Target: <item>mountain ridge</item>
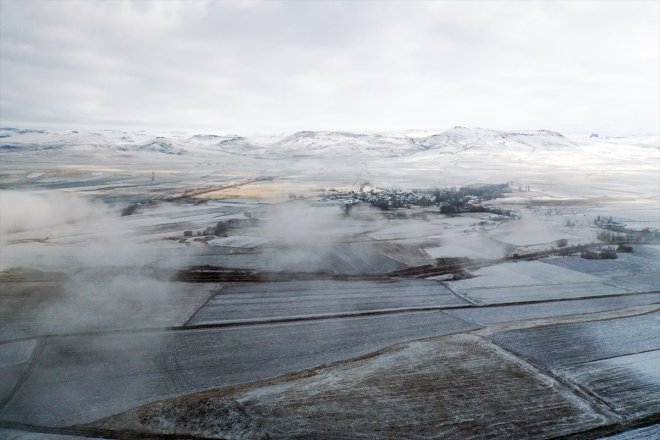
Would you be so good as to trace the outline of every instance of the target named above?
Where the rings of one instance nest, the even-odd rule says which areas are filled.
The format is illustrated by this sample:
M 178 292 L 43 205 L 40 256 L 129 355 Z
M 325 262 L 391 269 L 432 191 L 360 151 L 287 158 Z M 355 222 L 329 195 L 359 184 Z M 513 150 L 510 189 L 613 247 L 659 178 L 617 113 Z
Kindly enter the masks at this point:
M 576 148 L 578 143 L 561 133 L 547 129 L 506 131 L 474 127 L 455 126 L 449 129 L 423 134 L 411 135 L 406 132 L 374 133 L 339 131 L 300 131 L 280 137 L 271 137 L 261 143 L 237 134 L 198 133 L 191 135 L 178 134 L 166 136 L 154 136 L 142 131 L 131 132 L 107 130 L 102 132 L 55 131 L 6 127 L 0 128 L 0 151 L 7 154 L 28 151 L 52 150 L 116 152 L 123 155 L 137 153 L 182 156 L 195 153 L 204 154 L 221 153 L 259 158 L 310 157 L 402 157 L 436 150 L 441 153 L 450 153 L 478 149 L 498 151 L 503 149 L 515 151 L 558 150 Z M 608 142 L 607 138 L 586 139 L 585 142 Z

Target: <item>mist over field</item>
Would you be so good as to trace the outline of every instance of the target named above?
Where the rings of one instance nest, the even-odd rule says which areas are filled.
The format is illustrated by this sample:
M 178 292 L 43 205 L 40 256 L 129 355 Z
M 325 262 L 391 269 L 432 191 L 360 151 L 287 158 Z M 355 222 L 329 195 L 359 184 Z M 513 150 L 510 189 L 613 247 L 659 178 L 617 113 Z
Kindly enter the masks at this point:
M 155 1 L 0 0 L 0 438 L 58 440 L 151 438 L 212 439 L 632 439 L 660 437 L 660 125 L 660 3 L 647 1 L 431 2 Z

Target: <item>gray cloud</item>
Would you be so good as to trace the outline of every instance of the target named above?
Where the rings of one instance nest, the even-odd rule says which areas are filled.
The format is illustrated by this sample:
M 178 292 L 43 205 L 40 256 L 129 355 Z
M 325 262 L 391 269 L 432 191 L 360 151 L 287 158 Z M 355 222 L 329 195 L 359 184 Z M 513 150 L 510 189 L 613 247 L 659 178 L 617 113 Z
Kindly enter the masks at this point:
M 660 2 L 552 2 L 277 2 L 1 1 L 0 103 L 3 124 L 66 127 L 148 127 L 241 132 L 312 129 L 392 130 L 408 128 L 441 128 L 458 124 L 503 128 L 547 128 L 560 130 L 659 131 Z

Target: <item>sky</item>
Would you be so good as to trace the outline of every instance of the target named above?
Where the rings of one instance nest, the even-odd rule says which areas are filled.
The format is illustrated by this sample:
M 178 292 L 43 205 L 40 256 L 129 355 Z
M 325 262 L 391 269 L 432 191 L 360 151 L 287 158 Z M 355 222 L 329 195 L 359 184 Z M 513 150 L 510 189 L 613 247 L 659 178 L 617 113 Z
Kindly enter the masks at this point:
M 286 132 L 309 130 L 389 131 L 446 128 L 457 125 L 501 129 L 549 129 L 563 132 L 658 133 L 660 129 L 660 1 L 528 1 L 401 2 L 263 1 L 58 1 L 0 0 L 0 122 L 2 126 L 34 127 L 187 130 L 221 133 Z

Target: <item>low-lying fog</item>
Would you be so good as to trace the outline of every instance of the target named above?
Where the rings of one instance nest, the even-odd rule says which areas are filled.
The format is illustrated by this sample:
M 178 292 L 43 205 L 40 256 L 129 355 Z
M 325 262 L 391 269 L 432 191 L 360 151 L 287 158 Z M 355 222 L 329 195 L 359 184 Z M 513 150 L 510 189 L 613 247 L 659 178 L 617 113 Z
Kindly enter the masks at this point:
M 261 143 L 242 137 L 193 136 L 157 137 L 106 132 L 99 134 L 9 131 L 2 140 L 4 161 L 0 216 L 1 270 L 18 278 L 28 270 L 60 273 L 58 288 L 69 300 L 51 308 L 43 318 L 89 329 L 139 310 L 144 314 L 155 297 L 162 304 L 178 300 L 163 270 L 202 265 L 282 271 L 334 272 L 384 272 L 427 263 L 442 257 L 498 258 L 515 249 L 549 246 L 563 237 L 572 245 L 593 241 L 596 234 L 591 224 L 597 215 L 612 216 L 637 227 L 660 227 L 656 206 L 660 200 L 658 139 L 653 137 L 607 138 L 568 137 L 547 131 L 520 133 L 456 127 L 448 131 L 422 134 L 376 135 L 303 132 Z M 421 213 L 418 218 L 388 219 L 384 212 L 362 203 L 347 213 L 341 204 L 320 200 L 322 190 L 457 187 L 464 184 L 509 183 L 512 192 L 491 204 L 520 212 L 522 218 L 508 222 L 492 221 L 487 213 L 446 216 L 435 207 L 402 211 Z M 257 218 L 256 224 L 228 230 L 227 237 L 200 237 L 197 233 L 229 218 Z M 121 217 L 122 209 L 135 202 L 142 203 L 133 215 Z M 84 303 L 85 313 L 69 306 Z M 193 237 L 183 237 L 186 229 L 194 232 Z

